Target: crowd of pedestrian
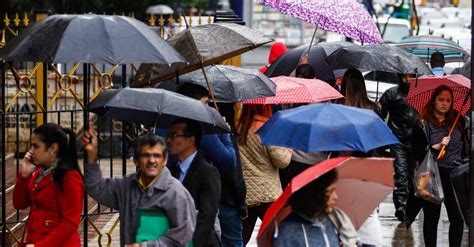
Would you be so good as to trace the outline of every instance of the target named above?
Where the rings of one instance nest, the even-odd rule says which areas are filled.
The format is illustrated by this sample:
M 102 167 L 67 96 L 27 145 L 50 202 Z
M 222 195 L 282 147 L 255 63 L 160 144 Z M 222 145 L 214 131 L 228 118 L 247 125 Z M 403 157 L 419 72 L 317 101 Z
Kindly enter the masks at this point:
M 13 202 L 16 209 L 30 208 L 28 223 L 22 240 L 25 246 L 81 246 L 77 230 L 81 221 L 83 190 L 98 202 L 119 212 L 120 220 L 120 242 L 122 246 L 244 246 L 249 242 L 258 219 L 262 220 L 270 205 L 275 202 L 292 179 L 310 167 L 326 159 L 339 156 L 373 157 L 388 156 L 394 157 L 394 182 L 393 200 L 397 219 L 409 227 L 422 208 L 424 215 L 424 241 L 427 246 L 436 246 L 437 230 L 441 206 L 415 196 L 413 174 L 429 150 L 435 155 L 445 148 L 446 155 L 438 163 L 450 225 L 449 232 L 449 246 L 461 246 L 464 223 L 458 208 L 450 180 L 450 173 L 464 161 L 468 150 L 466 128 L 463 121 L 458 121 L 452 134 L 448 133 L 457 115 L 453 108 L 454 93 L 448 86 L 440 86 L 434 91 L 428 104 L 420 115 L 406 102 L 411 74 L 398 74 L 399 84 L 385 92 L 377 103 L 368 98 L 363 74 L 357 69 L 348 69 L 343 75 L 340 91 L 345 98 L 335 103 L 373 111 L 384 121 L 388 116 L 387 125 L 401 143 L 365 152 L 305 152 L 282 147 L 262 145 L 260 137 L 256 133 L 278 109 L 269 105 L 222 105 L 219 109 L 230 127 L 232 133 L 203 135 L 199 122 L 183 118 L 176 119 L 168 130 L 161 130 L 138 137 L 135 142 L 133 160 L 138 171 L 119 178 L 104 178 L 98 163 L 98 139 L 92 123 L 80 139 L 86 155 L 83 176 L 78 164 L 75 132 L 55 124 L 44 124 L 33 131 L 30 148 L 22 164 L 13 195 Z M 357 231 L 346 214 L 334 205 L 338 198 L 336 191 L 337 172 L 333 170 L 320 177 L 292 195 L 289 201 L 293 211 L 279 226 L 274 236 L 273 246 L 352 246 L 356 245 L 381 246 L 381 233 L 370 229 L 380 229 L 377 208 Z M 210 94 L 206 88 L 192 84 L 184 84 L 179 87 L 177 92 L 208 104 Z M 295 71 L 295 77 L 315 79 L 315 70 L 306 59 L 301 60 Z M 443 54 L 434 52 L 431 61 L 434 74 L 443 75 Z M 287 50 L 283 43 L 275 43 L 271 50 L 270 64 Z M 147 217 L 154 219 L 162 217 L 168 226 L 160 232 L 157 227 L 145 225 Z M 301 105 L 287 105 L 286 109 Z M 141 235 L 146 230 L 150 235 Z

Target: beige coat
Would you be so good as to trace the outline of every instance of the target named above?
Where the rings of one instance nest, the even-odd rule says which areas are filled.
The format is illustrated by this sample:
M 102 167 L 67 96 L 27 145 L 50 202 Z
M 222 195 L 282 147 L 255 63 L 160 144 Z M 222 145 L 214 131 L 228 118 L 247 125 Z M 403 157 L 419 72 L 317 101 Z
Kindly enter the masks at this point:
M 256 206 L 263 203 L 273 202 L 279 197 L 282 191 L 279 175 L 279 169 L 287 167 L 291 160 L 292 153 L 291 149 L 272 146 L 263 146 L 260 139 L 255 133 L 258 129 L 267 120 L 260 116 L 256 116 L 247 136 L 247 145 L 239 145 L 240 157 L 247 190 L 246 201 L 248 206 Z

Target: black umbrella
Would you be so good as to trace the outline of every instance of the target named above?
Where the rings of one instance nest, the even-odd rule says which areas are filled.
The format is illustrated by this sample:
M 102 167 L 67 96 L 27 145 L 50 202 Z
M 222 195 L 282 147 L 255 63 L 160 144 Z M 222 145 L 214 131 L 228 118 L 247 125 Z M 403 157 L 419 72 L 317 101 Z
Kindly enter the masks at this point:
M 324 42 L 312 46 L 310 50 L 309 49 L 310 45 L 301 46 L 288 51 L 275 60 L 268 69 L 265 74 L 270 77 L 285 76 L 289 76 L 296 68 L 301 57 L 308 54 L 309 58 L 309 64 L 311 64 L 315 70 L 316 74 L 316 78 L 325 81 L 335 80 L 335 73 L 339 74 L 333 70 L 326 61 L 327 56 L 331 54 L 338 49 L 342 47 L 355 46 L 355 44 L 348 42 Z
M 393 73 L 408 74 L 423 74 L 427 75 L 432 73 L 429 67 L 417 56 L 409 53 L 399 48 L 384 44 L 378 45 L 368 45 L 344 47 L 339 49 L 328 56 L 326 60 L 333 69 L 344 69 L 355 68 L 373 71 L 381 71 Z
M 153 126 L 161 128 L 169 128 L 174 120 L 181 117 L 199 121 L 205 134 L 229 132 L 228 126 L 221 115 L 214 109 L 204 104 L 197 100 L 169 91 L 162 89 L 146 88 L 140 89 L 127 87 L 122 89 L 110 89 L 105 91 L 89 104 L 89 111 L 105 116 L 117 119 L 122 121 L 133 122 L 149 126 Z
M 224 65 L 212 65 L 205 68 L 205 71 L 214 91 L 214 95 L 217 102 L 222 103 L 231 103 L 238 102 L 250 99 L 274 96 L 276 91 L 276 84 L 266 76 L 257 70 L 251 69 L 244 69 L 239 67 Z M 205 80 L 204 75 L 201 71 L 193 71 L 179 77 L 179 80 L 174 79 L 156 84 L 156 88 L 163 88 L 169 90 L 176 91 L 178 84 L 180 85 L 189 83 L 207 87 Z
M 172 78 L 236 56 L 270 42 L 271 40 L 247 27 L 241 25 L 230 23 L 216 23 L 212 24 L 197 26 L 188 28 L 172 37 L 167 41 L 170 45 L 181 53 L 190 63 L 187 67 L 183 64 L 169 67 L 157 64 L 142 64 L 137 73 L 133 85 L 135 87 L 140 87 L 153 84 L 165 80 L 172 79 Z
M 22 32 L 19 36 L 14 38 L 5 48 L 0 50 L 0 58 L 9 61 L 38 61 L 50 63 L 67 63 L 71 62 L 78 63 L 119 64 L 146 63 L 158 63 L 167 66 L 179 64 L 186 64 L 184 58 L 153 31 L 142 22 L 125 16 L 115 16 L 93 15 L 53 15 L 33 25 Z

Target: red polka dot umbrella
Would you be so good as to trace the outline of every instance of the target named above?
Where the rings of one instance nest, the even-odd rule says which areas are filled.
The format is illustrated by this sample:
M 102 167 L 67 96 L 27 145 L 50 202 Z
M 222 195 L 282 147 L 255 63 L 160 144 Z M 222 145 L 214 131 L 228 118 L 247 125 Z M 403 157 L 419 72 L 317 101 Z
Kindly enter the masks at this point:
M 325 82 L 317 79 L 307 79 L 292 77 L 280 76 L 278 77 L 269 78 L 277 85 L 275 96 L 253 99 L 248 100 L 241 102 L 244 104 L 288 104 L 311 103 L 316 103 L 344 97 L 338 91 Z
M 470 95 L 471 84 L 471 80 L 461 75 L 438 76 L 423 76 L 418 78 L 418 83 L 415 78 L 410 80 L 410 89 L 406 100 L 408 104 L 414 107 L 420 114 L 427 103 L 428 103 L 433 93 L 438 86 L 443 85 L 450 87 L 453 91 L 454 102 L 453 108 L 457 111 L 464 115 L 470 109 L 471 105 L 470 97 L 466 98 L 466 95 Z

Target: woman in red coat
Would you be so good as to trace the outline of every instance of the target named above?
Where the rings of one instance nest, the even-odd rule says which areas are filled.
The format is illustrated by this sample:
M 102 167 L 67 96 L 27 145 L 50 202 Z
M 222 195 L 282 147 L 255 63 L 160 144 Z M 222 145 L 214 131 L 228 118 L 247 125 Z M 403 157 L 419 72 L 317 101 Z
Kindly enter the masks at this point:
M 26 246 L 44 247 L 57 246 L 65 246 L 69 247 L 80 246 L 80 240 L 78 232 L 83 205 L 83 178 L 79 168 L 76 149 L 76 135 L 71 129 L 63 129 L 60 125 L 48 123 L 38 127 L 34 130 L 31 139 L 31 147 L 25 156 L 14 190 L 13 197 L 14 208 L 21 210 L 31 207 L 25 233 L 22 238 L 22 244 Z

